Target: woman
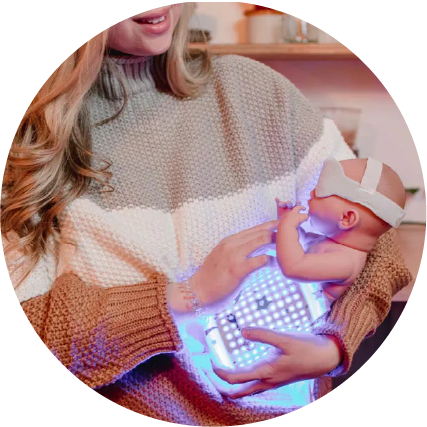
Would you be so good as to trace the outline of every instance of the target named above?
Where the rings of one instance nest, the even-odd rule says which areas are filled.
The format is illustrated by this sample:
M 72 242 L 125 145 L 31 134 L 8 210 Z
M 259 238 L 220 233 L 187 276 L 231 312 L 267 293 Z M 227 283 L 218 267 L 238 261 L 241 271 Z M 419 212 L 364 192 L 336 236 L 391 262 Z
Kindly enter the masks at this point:
M 259 246 L 271 242 L 275 225 L 275 195 L 285 200 L 307 200 L 323 160 L 330 155 L 340 158 L 352 156 L 337 129 L 314 109 L 290 83 L 269 68 L 248 59 L 228 56 L 211 61 L 203 56 L 190 59 L 185 50 L 188 21 L 193 5 L 187 4 L 164 7 L 129 18 L 89 41 L 68 58 L 42 87 L 27 112 L 14 139 L 3 184 L 2 230 L 11 277 L 24 311 L 43 341 L 67 368 L 88 385 L 110 399 L 133 410 L 162 420 L 193 425 L 235 425 L 263 420 L 294 410 L 298 405 L 280 405 L 248 399 L 226 400 L 209 387 L 182 347 L 174 319 L 209 308 L 233 293 L 246 275 L 268 262 L 266 256 L 247 258 Z M 241 385 L 231 396 L 235 398 L 264 391 L 306 379 L 342 374 L 350 366 L 352 355 L 364 336 L 373 332 L 387 314 L 393 294 L 406 285 L 410 277 L 399 256 L 392 233 L 387 234 L 372 253 L 360 278 L 335 304 L 324 325 L 309 334 L 297 337 L 258 329 L 246 331 L 246 338 L 276 345 L 278 360 L 249 372 L 216 371 L 225 381 Z M 318 397 L 327 391 L 328 376 L 315 381 L 311 396 Z

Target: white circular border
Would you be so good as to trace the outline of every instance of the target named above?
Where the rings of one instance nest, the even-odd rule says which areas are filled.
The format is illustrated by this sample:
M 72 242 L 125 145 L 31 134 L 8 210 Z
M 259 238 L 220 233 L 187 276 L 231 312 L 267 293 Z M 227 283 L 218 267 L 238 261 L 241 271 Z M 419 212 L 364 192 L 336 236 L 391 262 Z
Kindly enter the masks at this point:
M 344 44 L 366 63 L 389 91 L 404 117 L 414 139 L 424 170 L 425 112 L 426 89 L 424 61 L 423 2 L 413 1 L 400 2 L 380 1 L 305 0 L 301 1 L 261 2 L 266 5 L 302 18 L 324 30 Z M 25 110 L 40 87 L 57 66 L 77 48 L 102 30 L 128 17 L 168 3 L 156 1 L 143 2 L 132 0 L 120 3 L 109 0 L 76 1 L 64 3 L 50 0 L 34 1 L 23 0 L 2 5 L 2 76 L 1 128 L 2 138 L 0 171 L 4 170 L 5 161 L 14 133 Z M 81 383 L 58 362 L 37 336 L 20 308 L 9 280 L 3 257 L 0 257 L 1 276 L 0 295 L 0 308 L 2 340 L 1 365 L 3 372 L 1 384 L 1 420 L 8 425 L 74 426 L 78 424 L 112 426 L 123 425 L 158 424 L 162 422 L 137 414 L 111 403 Z M 415 288 L 406 309 L 388 339 L 360 371 L 336 390 L 320 400 L 283 418 L 278 418 L 265 422 L 272 426 L 287 423 L 321 426 L 375 424 L 394 426 L 420 424 L 414 420 L 423 419 L 424 385 L 427 378 L 424 369 L 425 350 L 422 312 L 427 298 L 424 282 L 426 268 L 422 264 Z

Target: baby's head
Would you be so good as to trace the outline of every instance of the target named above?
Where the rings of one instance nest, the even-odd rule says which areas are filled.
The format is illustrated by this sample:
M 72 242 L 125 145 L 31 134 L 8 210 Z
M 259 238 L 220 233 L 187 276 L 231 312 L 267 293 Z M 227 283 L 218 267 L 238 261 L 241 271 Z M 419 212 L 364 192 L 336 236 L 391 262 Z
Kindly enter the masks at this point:
M 392 227 L 397 227 L 403 216 L 403 211 L 405 204 L 405 189 L 398 175 L 389 166 L 370 159 L 368 168 L 368 159 L 352 159 L 339 162 L 333 159 L 327 159 L 316 187 L 309 202 L 310 216 L 313 227 L 330 237 L 334 237 L 343 233 L 354 236 L 361 234 L 368 238 L 377 239 Z

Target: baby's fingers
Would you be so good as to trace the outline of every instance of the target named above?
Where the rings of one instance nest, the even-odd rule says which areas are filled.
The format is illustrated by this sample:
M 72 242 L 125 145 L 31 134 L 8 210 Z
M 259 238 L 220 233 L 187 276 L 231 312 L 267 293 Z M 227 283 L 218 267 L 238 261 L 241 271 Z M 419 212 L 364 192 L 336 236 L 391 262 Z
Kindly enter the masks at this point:
M 297 206 L 293 207 L 293 212 L 297 212 L 300 213 L 302 211 L 306 210 L 306 207 L 305 207 L 301 205 L 295 205 Z
M 300 224 L 308 220 L 309 216 L 308 214 L 299 214 L 298 216 L 298 220 L 299 224 Z
M 276 197 L 275 200 L 278 208 L 292 209 L 294 205 L 291 201 L 287 200 L 289 201 L 284 202 L 280 201 L 280 199 Z

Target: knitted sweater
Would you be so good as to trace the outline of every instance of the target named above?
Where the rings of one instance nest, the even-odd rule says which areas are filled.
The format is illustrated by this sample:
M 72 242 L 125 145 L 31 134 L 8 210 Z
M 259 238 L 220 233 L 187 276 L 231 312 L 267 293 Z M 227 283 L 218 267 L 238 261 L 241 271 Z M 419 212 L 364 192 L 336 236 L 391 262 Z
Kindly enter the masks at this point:
M 326 392 L 329 378 L 308 382 L 308 398 L 303 402 L 293 400 L 277 402 L 269 392 L 232 402 L 222 398 L 209 383 L 190 357 L 167 308 L 165 290 L 168 282 L 178 282 L 198 268 L 213 248 L 226 236 L 275 218 L 275 195 L 284 200 L 308 200 L 325 157 L 348 158 L 351 153 L 333 123 L 319 114 L 290 82 L 269 68 L 252 60 L 232 56 L 214 59 L 212 80 L 199 98 L 183 100 L 157 90 L 141 58 L 115 59 L 125 74 L 129 101 L 117 119 L 92 129 L 93 150 L 98 157 L 111 160 L 113 192 L 102 192 L 95 182 L 83 196 L 69 205 L 60 221 L 62 237 L 72 239 L 77 245 L 61 244 L 58 257 L 45 256 L 30 275 L 16 290 L 26 314 L 43 341 L 66 367 L 85 383 L 113 401 L 130 409 L 162 420 L 191 425 L 238 425 L 267 419 L 291 411 Z M 372 333 L 385 317 L 390 307 L 392 295 L 408 283 L 410 276 L 400 256 L 391 231 L 382 238 L 370 255 L 362 275 L 333 306 L 324 324 L 314 332 L 338 336 L 344 353 L 344 361 L 332 374 L 339 374 L 347 370 L 355 350 L 366 335 Z M 117 78 L 104 66 L 95 89 L 86 100 L 93 124 L 113 115 L 121 105 L 123 94 Z M 8 259 L 12 281 L 17 279 L 13 259 Z

